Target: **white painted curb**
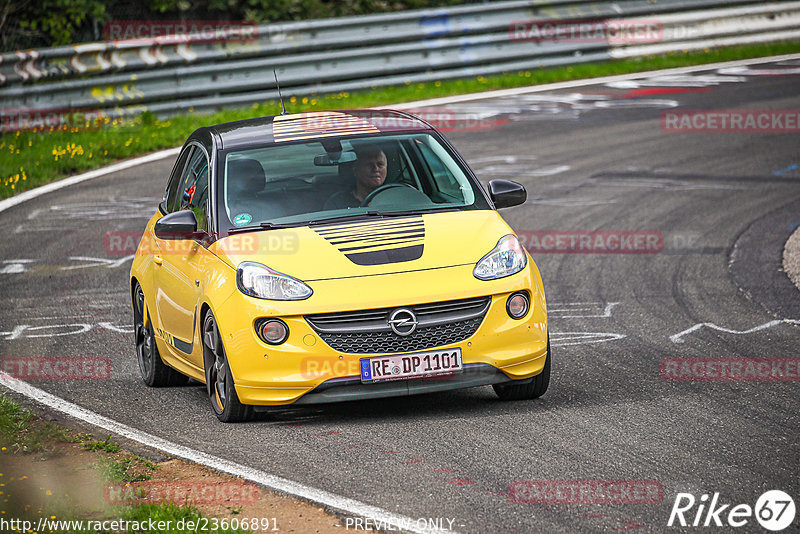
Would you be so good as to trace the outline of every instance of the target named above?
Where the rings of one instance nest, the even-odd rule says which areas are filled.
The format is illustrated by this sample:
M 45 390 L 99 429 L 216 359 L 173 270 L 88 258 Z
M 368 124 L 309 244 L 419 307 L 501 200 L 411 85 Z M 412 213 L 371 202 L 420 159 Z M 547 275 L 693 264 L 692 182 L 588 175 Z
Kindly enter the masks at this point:
M 420 527 L 417 520 L 387 511 L 383 509 L 269 474 L 265 472 L 180 445 L 128 426 L 91 411 L 39 389 L 4 373 L 0 373 L 0 385 L 18 393 L 40 404 L 118 435 L 164 452 L 170 455 L 210 467 L 216 470 L 227 473 L 258 484 L 275 491 L 304 499 L 358 518 L 369 518 L 373 525 L 377 522 L 381 522 L 385 530 L 400 530 L 417 534 L 442 533 L 438 530 Z
M 179 152 L 180 148 L 173 148 L 161 151 L 117 163 L 81 174 L 58 180 L 47 184 L 21 193 L 12 197 L 0 201 L 0 213 L 12 207 L 45 194 L 73 185 L 119 171 L 166 158 L 176 156 Z

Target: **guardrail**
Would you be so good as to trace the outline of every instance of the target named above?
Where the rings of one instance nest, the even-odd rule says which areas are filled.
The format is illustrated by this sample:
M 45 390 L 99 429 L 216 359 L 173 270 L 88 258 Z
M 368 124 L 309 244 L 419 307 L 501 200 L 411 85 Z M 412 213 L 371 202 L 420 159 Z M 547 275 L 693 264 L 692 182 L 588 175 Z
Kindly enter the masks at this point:
M 146 109 L 164 117 L 191 109 L 197 111 L 262 102 L 276 98 L 272 68 L 277 71 L 285 97 L 457 78 L 714 46 L 800 39 L 800 1 L 712 0 L 529 0 L 489 3 L 451 8 L 257 26 L 252 39 L 244 43 L 225 39 L 225 34 L 211 42 L 199 35 L 92 43 L 0 55 L 0 116 L 55 109 L 89 110 L 112 117 L 136 115 Z M 653 27 L 657 38 L 631 39 L 544 38 L 535 31 L 548 27 L 577 27 L 581 24 L 610 27 Z

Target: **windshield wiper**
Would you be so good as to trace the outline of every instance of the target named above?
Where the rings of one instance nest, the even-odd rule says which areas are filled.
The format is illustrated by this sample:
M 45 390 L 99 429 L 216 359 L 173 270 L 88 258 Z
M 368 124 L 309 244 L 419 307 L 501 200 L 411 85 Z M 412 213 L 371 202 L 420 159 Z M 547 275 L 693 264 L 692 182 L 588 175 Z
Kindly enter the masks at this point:
M 380 212 L 371 210 L 366 212 L 356 214 L 334 217 L 323 219 L 313 220 L 303 224 L 310 226 L 332 223 L 347 220 L 351 220 L 355 218 L 374 217 L 381 217 L 384 215 Z
M 245 231 L 249 231 L 266 230 L 288 228 L 300 226 L 304 225 L 306 223 L 283 223 L 263 222 L 256 226 L 252 226 L 234 227 L 228 230 L 228 233 L 235 233 Z
M 384 218 L 408 216 L 441 211 L 451 211 L 458 208 L 450 207 L 412 210 L 387 212 L 372 210 L 363 213 L 324 219 L 315 220 L 305 223 L 310 226 L 316 225 L 333 223 L 363 217 L 373 217 Z

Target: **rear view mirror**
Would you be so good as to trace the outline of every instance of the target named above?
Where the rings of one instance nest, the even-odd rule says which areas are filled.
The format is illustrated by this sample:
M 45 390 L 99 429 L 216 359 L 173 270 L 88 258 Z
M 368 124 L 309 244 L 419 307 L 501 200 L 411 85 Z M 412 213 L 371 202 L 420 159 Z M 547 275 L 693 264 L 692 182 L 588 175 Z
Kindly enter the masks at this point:
M 515 206 L 522 204 L 527 200 L 527 193 L 524 186 L 516 182 L 507 180 L 498 179 L 496 180 L 491 180 L 488 185 L 489 193 L 491 199 L 497 209 Z
M 331 153 L 323 154 L 314 157 L 314 165 L 319 166 L 335 166 L 344 163 L 354 162 L 357 158 L 355 152 L 335 152 Z

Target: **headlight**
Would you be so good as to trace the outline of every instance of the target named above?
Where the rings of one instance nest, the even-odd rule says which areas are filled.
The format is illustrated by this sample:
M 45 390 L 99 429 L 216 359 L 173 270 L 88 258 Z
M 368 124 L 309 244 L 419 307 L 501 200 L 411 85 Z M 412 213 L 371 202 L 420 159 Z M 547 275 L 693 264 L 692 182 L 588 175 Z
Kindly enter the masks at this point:
M 496 279 L 512 275 L 522 270 L 527 264 L 527 256 L 522 246 L 515 235 L 509 234 L 500 239 L 494 249 L 484 256 L 476 265 L 473 272 L 474 276 L 481 280 L 487 280 Z
M 253 262 L 243 262 L 238 267 L 236 279 L 239 290 L 247 295 L 259 298 L 273 300 L 303 300 L 309 297 L 313 292 L 309 286 L 299 280 L 271 269 L 261 264 Z

